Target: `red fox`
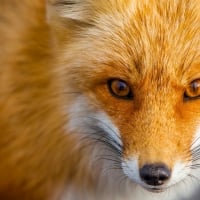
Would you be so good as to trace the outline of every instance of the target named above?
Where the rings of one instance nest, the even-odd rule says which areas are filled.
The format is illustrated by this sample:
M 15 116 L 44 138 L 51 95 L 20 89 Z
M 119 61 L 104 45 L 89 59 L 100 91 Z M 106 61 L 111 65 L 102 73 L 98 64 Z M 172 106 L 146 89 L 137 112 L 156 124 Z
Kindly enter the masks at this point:
M 0 0 L 0 67 L 0 79 L 1 83 L 0 98 L 0 199 L 11 200 L 172 200 L 191 199 L 199 187 L 200 181 L 200 38 L 200 0 L 51 0 L 20 0 Z

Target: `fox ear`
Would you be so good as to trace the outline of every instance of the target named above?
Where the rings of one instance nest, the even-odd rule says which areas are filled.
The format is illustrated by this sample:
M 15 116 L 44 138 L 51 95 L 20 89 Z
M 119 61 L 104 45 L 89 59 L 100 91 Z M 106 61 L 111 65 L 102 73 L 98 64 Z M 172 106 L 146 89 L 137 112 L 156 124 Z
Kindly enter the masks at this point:
M 62 18 L 70 19 L 79 21 L 83 22 L 87 22 L 91 15 L 91 1 L 87 0 L 48 0 L 48 2 L 47 11 L 49 20 L 52 16 Z

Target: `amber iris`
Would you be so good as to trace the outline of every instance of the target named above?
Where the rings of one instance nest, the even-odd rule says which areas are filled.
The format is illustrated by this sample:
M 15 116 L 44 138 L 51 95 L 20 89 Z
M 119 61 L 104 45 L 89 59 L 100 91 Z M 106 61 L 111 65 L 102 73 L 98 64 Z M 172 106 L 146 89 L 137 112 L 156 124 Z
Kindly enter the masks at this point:
M 185 97 L 189 99 L 191 98 L 194 99 L 192 98 L 197 98 L 199 97 L 200 99 L 200 79 L 198 79 L 193 81 L 192 81 L 186 89 L 185 92 Z
M 132 94 L 131 90 L 129 86 L 125 81 L 117 79 L 113 79 L 108 81 L 108 86 L 111 93 L 113 95 L 116 97 L 121 98 L 128 99 L 132 98 L 133 95 Z

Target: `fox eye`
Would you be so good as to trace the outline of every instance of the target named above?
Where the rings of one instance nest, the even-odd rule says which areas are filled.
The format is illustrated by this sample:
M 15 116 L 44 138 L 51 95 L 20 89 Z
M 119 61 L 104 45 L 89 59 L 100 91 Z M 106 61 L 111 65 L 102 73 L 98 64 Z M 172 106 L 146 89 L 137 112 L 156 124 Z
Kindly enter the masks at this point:
M 108 86 L 110 93 L 114 96 L 118 98 L 127 99 L 132 99 L 133 96 L 131 90 L 129 86 L 125 81 L 118 79 L 112 79 L 108 81 Z
M 200 79 L 198 79 L 193 81 L 192 81 L 186 89 L 184 94 L 184 98 L 187 100 L 188 98 L 188 100 L 198 98 L 200 98 Z

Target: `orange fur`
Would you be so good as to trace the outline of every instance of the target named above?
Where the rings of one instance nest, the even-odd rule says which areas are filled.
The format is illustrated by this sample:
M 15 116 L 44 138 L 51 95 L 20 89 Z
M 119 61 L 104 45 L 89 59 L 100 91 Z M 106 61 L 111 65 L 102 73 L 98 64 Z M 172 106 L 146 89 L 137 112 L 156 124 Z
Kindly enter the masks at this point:
M 1 49 L 0 61 L 1 71 L 0 80 L 1 84 L 0 99 L 0 126 L 1 132 L 0 147 L 0 157 L 1 161 L 0 170 L 0 199 L 11 199 L 20 200 L 25 199 L 34 200 L 54 198 L 54 195 L 62 189 L 62 185 L 66 178 L 75 177 L 74 172 L 74 166 L 81 153 L 79 153 L 77 158 L 66 153 L 75 146 L 74 139 L 65 136 L 64 124 L 66 123 L 66 118 L 62 112 L 62 100 L 60 97 L 60 88 L 59 80 L 55 72 L 54 59 L 53 40 L 48 26 L 45 21 L 45 2 L 40 0 L 36 1 L 23 0 L 22 2 L 6 0 L 0 2 L 0 21 Z
M 183 101 L 183 93 L 192 81 L 200 78 L 199 70 L 200 66 L 199 41 L 200 31 L 200 0 L 178 0 L 173 1 L 163 0 L 137 0 L 79 0 L 75 1 L 59 0 L 49 0 L 46 7 L 45 0 L 20 0 L 0 0 L 0 82 L 1 86 L 0 95 L 0 199 L 32 200 L 57 199 L 64 196 L 73 187 L 72 193 L 90 193 L 95 196 L 92 200 L 99 198 L 111 200 L 109 196 L 105 197 L 102 193 L 107 186 L 107 177 L 101 181 L 103 165 L 94 162 L 91 152 L 95 152 L 96 144 L 93 140 L 82 140 L 80 132 L 87 126 L 81 126 L 87 116 L 77 115 L 81 118 L 80 127 L 71 128 L 69 124 L 77 121 L 71 117 L 76 111 L 70 109 L 81 96 L 87 97 L 89 113 L 103 111 L 119 130 L 121 139 L 123 144 L 122 157 L 116 159 L 121 160 L 137 155 L 140 167 L 148 163 L 166 163 L 172 170 L 177 160 L 187 161 L 192 159 L 191 145 L 200 120 L 200 100 Z M 119 99 L 110 94 L 107 84 L 108 79 L 118 78 L 126 81 L 130 86 L 134 96 L 132 101 Z M 81 196 L 81 200 L 90 198 Z M 66 198 L 72 200 L 77 198 L 70 197 Z M 126 199 L 134 199 L 134 196 Z
M 141 155 L 141 166 L 145 162 L 160 162 L 166 161 L 172 168 L 174 161 L 185 157 L 185 152 L 189 149 L 192 142 L 194 132 L 199 120 L 200 115 L 198 112 L 199 101 L 190 102 L 184 103 L 182 98 L 185 88 L 190 82 L 198 77 L 197 72 L 199 68 L 199 1 L 159 1 L 153 0 L 136 2 L 134 1 L 117 1 L 113 0 L 107 1 L 93 1 L 91 7 L 88 12 L 87 19 L 83 17 L 83 22 L 90 26 L 82 33 L 83 37 L 75 38 L 73 44 L 69 45 L 70 53 L 66 57 L 60 58 L 68 61 L 67 67 L 72 75 L 67 77 L 71 83 L 73 79 L 79 80 L 78 91 L 94 91 L 96 98 L 102 109 L 105 110 L 120 129 L 121 134 L 125 148 L 124 155 L 137 154 Z M 134 94 L 134 101 L 125 101 L 114 98 L 110 95 L 106 85 L 106 80 L 113 77 L 117 77 L 127 81 L 132 87 Z M 79 67 L 82 61 L 84 68 L 79 71 L 71 66 Z M 80 6 L 87 6 L 91 1 L 84 1 Z M 187 130 L 183 124 L 186 120 L 189 127 Z M 164 147 L 168 147 L 171 150 L 159 151 Z M 82 76 L 86 76 L 87 86 L 84 79 L 78 79 Z M 82 8 L 80 8 L 80 16 L 85 13 L 81 13 Z M 78 54 L 79 60 L 75 61 Z

